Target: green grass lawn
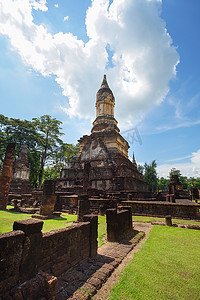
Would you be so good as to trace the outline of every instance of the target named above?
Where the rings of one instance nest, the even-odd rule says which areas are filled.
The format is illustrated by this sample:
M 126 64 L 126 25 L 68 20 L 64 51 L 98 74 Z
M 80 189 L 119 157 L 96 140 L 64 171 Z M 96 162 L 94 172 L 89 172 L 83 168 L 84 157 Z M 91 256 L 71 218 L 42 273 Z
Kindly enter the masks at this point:
M 105 236 L 107 232 L 106 217 L 104 216 L 98 216 L 98 247 L 99 247 L 104 244 L 103 239 Z
M 134 223 L 135 222 L 149 222 L 147 223 L 154 222 L 165 222 L 165 218 L 154 217 L 138 216 L 133 216 L 132 218 Z M 173 224 L 187 224 L 200 225 L 200 222 L 192 220 L 188 220 L 178 219 L 173 218 L 172 221 Z
M 200 274 L 200 231 L 195 230 L 158 226 L 154 226 L 150 234 L 149 238 L 145 243 L 140 251 L 136 253 L 130 264 L 125 269 L 121 276 L 118 284 L 113 287 L 110 299 L 112 300 L 127 299 L 144 300 L 150 299 L 154 300 L 167 299 L 165 300 L 171 299 L 175 300 L 180 299 L 195 300 L 200 299 L 200 286 L 199 282 Z
M 4 233 L 7 232 L 12 231 L 14 221 L 24 220 L 29 219 L 31 218 L 32 214 L 26 214 L 18 212 L 10 211 L 0 211 L 0 233 Z M 64 214 L 64 213 L 58 218 L 46 220 L 43 220 L 44 224 L 43 227 L 42 232 L 48 232 L 52 230 L 59 229 L 69 226 L 73 221 L 77 219 L 77 215 L 72 215 Z
M 8 211 L 0 211 L 0 234 L 12 231 L 14 221 L 23 220 L 25 220 L 31 218 L 32 214 L 27 214 L 6 210 Z M 42 232 L 48 232 L 57 229 L 65 228 L 66 227 L 72 225 L 72 222 L 76 220 L 78 216 L 74 215 L 70 215 L 62 212 L 61 217 L 53 219 L 45 220 L 43 220 L 44 224 L 43 227 Z M 103 243 L 102 238 L 105 236 L 106 232 L 106 218 L 103 216 L 99 216 L 98 219 L 98 246 L 100 247 Z

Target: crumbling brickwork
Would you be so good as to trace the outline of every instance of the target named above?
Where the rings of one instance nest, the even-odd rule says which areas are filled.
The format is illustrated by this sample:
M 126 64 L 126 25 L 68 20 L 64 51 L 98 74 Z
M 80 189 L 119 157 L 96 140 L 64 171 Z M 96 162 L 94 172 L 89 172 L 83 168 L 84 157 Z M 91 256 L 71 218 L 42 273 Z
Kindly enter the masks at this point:
M 97 238 L 98 218 L 95 216 L 85 216 L 84 222 L 63 229 L 57 230 L 42 234 L 41 229 L 42 229 L 43 221 L 32 219 L 14 222 L 14 231 L 0 235 L 0 259 L 1 263 L 0 274 L 0 297 L 8 292 L 18 285 L 35 277 L 41 271 L 50 276 L 57 276 L 63 273 L 81 261 L 97 253 Z
M 8 195 L 10 187 L 10 183 L 12 178 L 12 173 L 13 163 L 15 151 L 15 143 L 9 143 L 7 146 L 2 172 L 0 178 L 0 209 L 6 209 L 8 199 Z

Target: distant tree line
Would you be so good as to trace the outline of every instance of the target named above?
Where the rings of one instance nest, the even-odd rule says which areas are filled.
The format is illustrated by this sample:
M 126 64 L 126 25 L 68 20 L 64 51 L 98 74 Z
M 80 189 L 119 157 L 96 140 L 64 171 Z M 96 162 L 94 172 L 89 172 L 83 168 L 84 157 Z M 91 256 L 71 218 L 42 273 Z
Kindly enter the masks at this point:
M 144 166 L 138 164 L 138 168 L 139 172 L 143 174 L 143 178 L 146 183 L 148 184 L 149 190 L 155 192 L 158 188 L 160 192 L 161 191 L 167 191 L 170 181 L 171 176 L 173 175 L 177 175 L 180 181 L 183 186 L 183 189 L 187 189 L 188 190 L 193 186 L 197 188 L 200 188 L 200 177 L 198 178 L 197 178 L 182 176 L 180 170 L 174 168 L 173 167 L 169 173 L 168 179 L 163 177 L 159 178 L 158 177 L 156 170 L 157 165 L 155 160 L 154 160 L 149 164 L 145 163 Z
M 16 142 L 16 158 L 19 154 L 24 143 L 28 146 L 28 156 L 31 169 L 30 178 L 31 183 L 34 188 L 41 187 L 42 183 L 45 179 L 52 179 L 60 176 L 60 170 L 79 152 L 79 145 L 68 144 L 63 142 L 61 138 L 63 134 L 61 131 L 61 126 L 62 122 L 48 115 L 44 115 L 38 118 L 32 118 L 32 121 L 9 118 L 3 115 L 0 115 L 0 169 L 2 168 L 6 147 L 9 142 Z

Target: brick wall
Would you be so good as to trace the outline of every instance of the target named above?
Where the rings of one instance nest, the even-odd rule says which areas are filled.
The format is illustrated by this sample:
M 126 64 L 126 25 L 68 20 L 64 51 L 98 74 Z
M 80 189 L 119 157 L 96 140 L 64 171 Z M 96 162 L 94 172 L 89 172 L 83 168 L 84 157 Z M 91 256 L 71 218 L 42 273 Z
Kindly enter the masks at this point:
M 148 215 L 163 216 L 170 215 L 174 217 L 196 219 L 200 218 L 199 209 L 200 209 L 200 205 L 191 202 L 191 204 L 180 204 L 178 203 L 160 202 L 136 201 L 122 201 L 123 205 L 127 205 L 131 206 L 132 210 L 132 213 L 136 215 Z
M 1 264 L 0 269 L 0 295 L 2 295 L 16 286 L 36 276 L 40 270 L 52 275 L 57 276 L 63 273 L 84 259 L 97 253 L 97 241 L 98 217 L 96 216 L 89 215 L 84 217 L 84 222 L 63 229 L 57 230 L 42 234 L 41 230 L 43 225 L 42 221 L 32 219 L 14 222 L 13 227 L 14 231 L 0 235 L 0 260 Z

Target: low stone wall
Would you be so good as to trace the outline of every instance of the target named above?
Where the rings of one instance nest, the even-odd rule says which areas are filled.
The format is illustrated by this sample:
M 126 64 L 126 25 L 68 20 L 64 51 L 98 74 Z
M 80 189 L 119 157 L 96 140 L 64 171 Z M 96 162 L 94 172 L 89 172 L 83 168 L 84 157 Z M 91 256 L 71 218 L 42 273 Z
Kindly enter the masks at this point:
M 170 215 L 173 217 L 186 218 L 195 219 L 199 219 L 200 217 L 199 211 L 200 207 L 200 205 L 195 203 L 190 202 L 192 203 L 191 204 L 187 203 L 187 204 L 180 203 L 159 202 L 137 201 L 122 201 L 123 205 L 126 205 L 131 206 L 132 210 L 132 214 L 139 215 L 144 215 L 163 216 Z
M 98 218 L 99 217 L 90 215 L 84 218 L 83 222 L 76 225 L 42 234 L 41 230 L 43 225 L 42 221 L 32 219 L 14 222 L 13 227 L 14 231 L 0 235 L 0 259 L 1 263 L 0 272 L 0 295 L 2 295 L 13 288 L 34 277 L 41 271 L 45 272 L 52 275 L 57 276 L 63 273 L 81 261 L 97 253 L 97 240 Z
M 129 207 L 120 207 L 120 211 L 117 211 L 117 209 L 107 209 L 106 213 L 107 229 L 107 240 L 111 242 L 117 241 L 120 240 L 125 232 L 132 229 L 132 219 L 131 208 Z

